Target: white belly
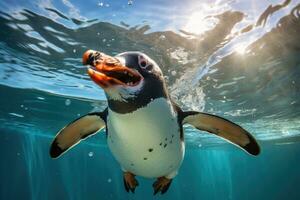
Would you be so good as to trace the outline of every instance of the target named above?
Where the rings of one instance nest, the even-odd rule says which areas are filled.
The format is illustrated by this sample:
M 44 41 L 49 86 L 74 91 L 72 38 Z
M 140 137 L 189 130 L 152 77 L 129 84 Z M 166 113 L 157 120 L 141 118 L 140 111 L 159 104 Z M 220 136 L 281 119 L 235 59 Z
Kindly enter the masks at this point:
M 176 173 L 182 162 L 184 154 L 184 143 L 180 139 L 180 134 L 179 127 L 177 123 L 177 117 L 172 108 L 170 103 L 163 98 L 159 98 L 154 100 L 145 107 L 128 114 L 119 114 L 109 110 L 108 113 L 107 125 L 108 131 L 108 145 L 111 151 L 124 170 L 132 173 L 136 175 L 152 178 L 156 177 L 167 176 L 171 178 L 176 175 Z

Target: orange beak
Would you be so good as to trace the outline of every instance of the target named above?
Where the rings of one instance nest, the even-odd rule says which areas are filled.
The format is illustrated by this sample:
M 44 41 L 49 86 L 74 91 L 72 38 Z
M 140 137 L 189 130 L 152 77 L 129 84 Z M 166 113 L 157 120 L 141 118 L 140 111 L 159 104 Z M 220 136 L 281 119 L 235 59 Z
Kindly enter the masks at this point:
M 84 65 L 91 65 L 88 69 L 88 73 L 92 80 L 104 89 L 109 87 L 116 86 L 132 87 L 138 85 L 143 78 L 137 71 L 132 69 L 125 66 L 116 58 L 97 51 L 89 50 L 83 54 L 82 61 Z

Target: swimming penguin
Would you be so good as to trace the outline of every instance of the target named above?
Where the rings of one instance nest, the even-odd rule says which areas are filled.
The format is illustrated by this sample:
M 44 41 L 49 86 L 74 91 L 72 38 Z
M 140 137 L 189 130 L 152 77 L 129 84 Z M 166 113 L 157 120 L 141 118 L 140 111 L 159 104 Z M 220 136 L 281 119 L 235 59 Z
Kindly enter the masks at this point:
M 261 152 L 259 146 L 253 136 L 240 126 L 226 119 L 211 114 L 194 111 L 182 111 L 179 106 L 172 101 L 167 91 L 162 72 L 158 65 L 149 57 L 143 53 L 137 52 L 125 52 L 112 57 L 98 51 L 88 50 L 83 54 L 83 64 L 88 65 L 88 73 L 92 80 L 104 90 L 108 101 L 108 107 L 101 112 L 90 113 L 75 120 L 60 130 L 57 134 L 51 146 L 50 151 L 51 157 L 56 158 L 81 141 L 81 140 L 93 135 L 102 129 L 106 129 L 108 147 L 120 165 L 123 172 L 123 179 L 125 188 L 127 192 L 134 192 L 139 183 L 134 176 L 140 176 L 148 178 L 157 178 L 153 185 L 155 195 L 157 192 L 166 193 L 173 179 L 176 175 L 181 165 L 185 152 L 184 133 L 183 124 L 189 124 L 197 129 L 211 133 L 218 136 L 239 147 L 252 155 L 257 155 Z

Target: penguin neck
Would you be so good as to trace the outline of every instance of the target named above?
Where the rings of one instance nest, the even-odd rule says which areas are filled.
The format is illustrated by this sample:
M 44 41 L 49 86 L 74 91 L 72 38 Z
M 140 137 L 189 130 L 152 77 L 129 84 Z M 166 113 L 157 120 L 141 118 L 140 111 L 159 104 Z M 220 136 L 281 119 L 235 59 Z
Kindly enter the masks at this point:
M 148 104 L 156 99 L 160 98 L 164 98 L 169 101 L 169 96 L 166 89 L 165 84 L 161 83 L 163 84 L 155 85 L 146 84 L 134 97 L 125 99 L 126 100 L 119 100 L 107 98 L 108 100 L 108 105 L 109 109 L 117 113 L 122 114 L 131 113 L 135 111 L 140 108 L 147 106 Z

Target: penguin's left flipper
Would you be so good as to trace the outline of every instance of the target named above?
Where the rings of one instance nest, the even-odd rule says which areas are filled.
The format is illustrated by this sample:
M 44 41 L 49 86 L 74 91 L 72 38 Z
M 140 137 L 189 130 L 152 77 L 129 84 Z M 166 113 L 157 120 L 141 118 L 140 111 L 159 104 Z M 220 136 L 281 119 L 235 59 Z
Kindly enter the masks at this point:
M 69 149 L 81 141 L 81 140 L 86 138 L 96 133 L 105 127 L 106 123 L 106 111 L 102 111 L 104 112 L 97 112 L 88 114 L 77 119 L 72 122 L 60 130 L 57 134 L 50 148 L 50 156 L 53 158 L 57 158 Z
M 187 112 L 182 112 L 182 124 L 189 124 L 200 130 L 203 130 L 211 133 L 223 138 L 241 148 L 250 154 L 254 155 L 258 155 L 260 152 L 260 148 L 254 137 L 248 132 L 240 126 L 226 119 L 213 115 L 205 113 L 198 112 L 192 111 Z

